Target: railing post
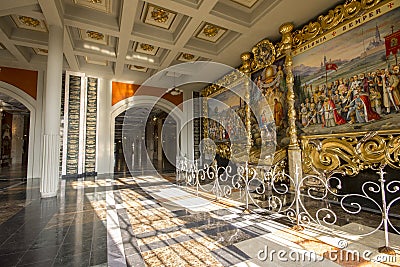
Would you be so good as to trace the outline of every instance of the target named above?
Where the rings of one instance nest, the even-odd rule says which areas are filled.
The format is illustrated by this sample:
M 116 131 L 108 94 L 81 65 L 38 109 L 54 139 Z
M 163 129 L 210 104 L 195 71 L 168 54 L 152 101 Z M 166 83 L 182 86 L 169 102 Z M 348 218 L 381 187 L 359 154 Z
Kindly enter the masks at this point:
M 295 181 L 294 179 L 295 185 L 295 196 L 296 220 L 296 224 L 293 228 L 293 230 L 297 231 L 301 231 L 304 230 L 304 227 L 300 225 L 301 218 L 300 217 L 300 199 L 301 195 L 300 186 L 300 182 L 299 180 L 300 174 L 296 164 L 295 175 Z
M 196 196 L 198 196 L 199 192 L 199 183 L 200 183 L 199 179 L 199 175 L 198 160 L 195 160 L 195 171 L 196 187 Z
M 250 195 L 249 189 L 250 191 L 249 182 L 249 170 L 248 163 L 246 160 L 245 165 L 245 174 L 244 179 L 245 177 L 245 196 L 246 206 L 244 211 L 242 212 L 247 214 L 250 213 L 249 206 L 249 193 Z
M 390 255 L 394 255 L 396 254 L 394 249 L 390 247 L 389 242 L 388 218 L 388 214 L 386 198 L 385 183 L 385 179 L 384 175 L 386 174 L 383 170 L 385 166 L 386 165 L 381 165 L 379 171 L 377 172 L 380 176 L 379 183 L 380 181 L 380 186 L 382 201 L 383 220 L 385 239 L 385 246 L 378 248 L 379 253 L 384 253 Z
M 216 159 L 214 162 L 214 176 L 215 180 L 214 184 L 216 195 L 216 200 L 219 201 L 219 183 L 218 166 Z

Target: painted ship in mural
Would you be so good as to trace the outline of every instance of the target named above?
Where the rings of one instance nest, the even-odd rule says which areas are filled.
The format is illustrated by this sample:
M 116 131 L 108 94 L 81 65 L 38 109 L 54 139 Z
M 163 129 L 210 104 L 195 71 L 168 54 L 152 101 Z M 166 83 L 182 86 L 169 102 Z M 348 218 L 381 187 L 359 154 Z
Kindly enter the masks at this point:
M 392 129 L 400 127 L 400 108 L 399 63 L 397 57 L 400 45 L 400 8 L 396 9 L 341 35 L 334 38 L 314 48 L 294 57 L 295 90 L 299 99 L 296 104 L 298 115 L 298 126 L 306 134 L 315 134 L 349 132 L 356 131 L 368 131 L 380 129 Z

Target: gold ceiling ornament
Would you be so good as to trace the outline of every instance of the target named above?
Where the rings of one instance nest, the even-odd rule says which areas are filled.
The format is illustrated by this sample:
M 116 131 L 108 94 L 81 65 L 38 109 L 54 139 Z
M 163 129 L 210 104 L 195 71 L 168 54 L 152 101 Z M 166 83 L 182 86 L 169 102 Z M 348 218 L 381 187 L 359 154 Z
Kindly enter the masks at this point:
M 87 29 L 86 33 L 89 38 L 97 40 L 104 40 L 104 36 L 105 38 L 104 34 L 94 31 L 88 30 Z
M 151 13 L 151 18 L 155 21 L 159 23 L 164 23 L 168 20 L 170 12 L 160 7 L 154 7 L 153 11 Z
M 276 51 L 274 46 L 269 40 L 265 39 L 259 42 L 253 47 L 252 52 L 254 56 L 254 61 L 256 65 L 256 68 L 259 69 L 270 65 L 275 61 L 276 55 Z
M 315 38 L 324 34 L 328 31 L 333 29 L 341 23 L 347 20 L 349 20 L 361 15 L 366 11 L 368 11 L 373 8 L 384 2 L 388 2 L 389 1 L 377 0 L 348 0 L 345 4 L 336 6 L 333 10 L 329 10 L 327 14 L 319 16 L 316 21 L 312 21 L 306 25 L 300 30 L 295 31 L 293 34 L 294 39 L 293 40 L 294 49 L 309 41 L 313 40 Z
M 186 53 L 182 53 L 182 57 L 186 60 L 192 60 L 196 57 L 192 54 Z
M 40 25 L 40 21 L 37 19 L 31 17 L 23 16 L 19 16 L 18 19 L 21 23 L 29 27 L 38 27 Z
M 356 176 L 360 171 L 376 167 L 382 164 L 386 164 L 392 168 L 400 169 L 400 133 L 396 130 L 387 130 L 385 131 L 346 133 L 315 136 L 307 136 L 301 137 L 301 141 L 303 154 L 303 169 L 305 173 L 318 173 L 322 174 L 341 173 L 350 176 Z
M 102 4 L 102 0 L 88 0 L 89 3 L 98 4 Z
M 145 51 L 149 51 L 149 52 L 153 51 L 155 47 L 154 46 L 149 44 L 141 43 L 140 46 L 140 48 L 144 50 Z
M 137 69 L 142 69 L 140 70 L 145 69 L 145 67 L 136 65 L 133 65 L 133 67 Z
M 218 33 L 220 29 L 220 28 L 214 25 L 210 24 L 206 24 L 204 28 L 203 27 L 203 32 L 205 36 L 210 37 L 215 37 Z

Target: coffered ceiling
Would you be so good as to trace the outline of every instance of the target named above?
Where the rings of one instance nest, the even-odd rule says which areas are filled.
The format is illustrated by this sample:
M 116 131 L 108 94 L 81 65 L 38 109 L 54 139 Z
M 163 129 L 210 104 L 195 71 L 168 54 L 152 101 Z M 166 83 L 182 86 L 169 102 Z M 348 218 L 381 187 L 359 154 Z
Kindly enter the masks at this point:
M 46 65 L 48 44 L 48 27 L 53 24 L 64 26 L 64 69 L 95 75 L 141 83 L 153 74 L 172 65 L 180 63 L 202 60 L 219 62 L 235 67 L 240 64 L 240 53 L 251 50 L 253 45 L 265 37 L 273 41 L 279 40 L 278 28 L 282 23 L 291 21 L 298 27 L 343 1 L 335 0 L 328 1 L 312 0 L 194 0 L 20 0 L 2 0 L 0 7 L 0 64 L 4 66 L 32 69 L 45 69 Z

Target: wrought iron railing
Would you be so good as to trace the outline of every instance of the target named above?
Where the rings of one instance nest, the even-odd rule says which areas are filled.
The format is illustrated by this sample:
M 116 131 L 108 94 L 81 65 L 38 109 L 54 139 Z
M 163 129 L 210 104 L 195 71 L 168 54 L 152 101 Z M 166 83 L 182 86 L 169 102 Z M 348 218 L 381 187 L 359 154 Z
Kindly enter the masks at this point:
M 385 241 L 385 245 L 378 250 L 392 255 L 394 252 L 389 243 L 389 232 L 400 234 L 400 218 L 396 218 L 395 214 L 399 214 L 400 206 L 400 180 L 395 180 L 387 182 L 385 178 L 384 164 L 375 169 L 379 177 L 379 181 L 367 181 L 362 184 L 360 193 L 343 193 L 343 183 L 341 178 L 332 173 L 328 176 L 311 174 L 303 177 L 297 171 L 295 177 L 290 177 L 283 168 L 276 166 L 249 166 L 248 162 L 238 165 L 218 166 L 216 161 L 200 166 L 199 162 L 178 157 L 176 179 L 178 185 L 193 191 L 197 194 L 206 194 L 213 197 L 216 201 L 229 200 L 235 201 L 238 205 L 242 207 L 244 212 L 260 212 L 270 214 L 280 213 L 291 222 L 296 230 L 300 230 L 306 227 L 322 227 L 327 231 L 345 238 L 348 233 L 340 232 L 341 220 L 354 218 L 362 221 L 366 213 L 374 216 L 376 225 L 371 228 L 367 228 L 362 232 L 352 233 L 353 236 L 363 237 L 368 236 L 383 228 Z

